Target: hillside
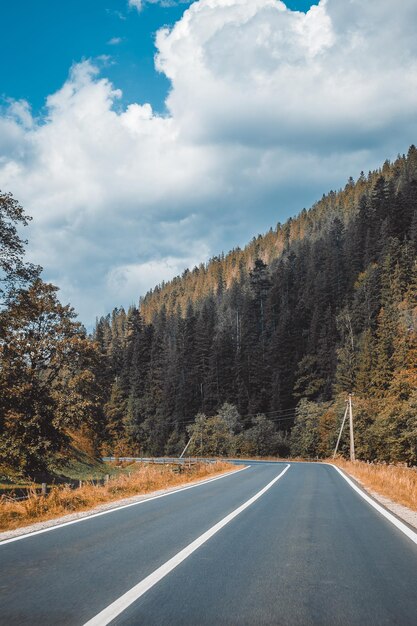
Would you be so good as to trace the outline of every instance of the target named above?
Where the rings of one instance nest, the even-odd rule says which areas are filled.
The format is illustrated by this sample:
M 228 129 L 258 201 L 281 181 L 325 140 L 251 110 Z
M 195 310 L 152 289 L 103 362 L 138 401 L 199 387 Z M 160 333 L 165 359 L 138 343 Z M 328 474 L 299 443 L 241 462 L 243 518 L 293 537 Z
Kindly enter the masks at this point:
M 211 293 L 217 293 L 219 287 L 230 288 L 234 282 L 253 269 L 256 258 L 268 265 L 273 264 L 292 245 L 305 239 L 314 241 L 321 237 L 331 226 L 336 217 L 346 226 L 358 215 L 361 196 L 370 196 L 379 177 L 383 176 L 385 181 L 391 181 L 397 189 L 402 188 L 409 177 L 414 175 L 409 169 L 413 167 L 412 160 L 400 156 L 392 166 L 387 160 L 380 170 L 369 172 L 366 177 L 362 171 L 356 183 L 351 177 L 344 189 L 337 192 L 332 191 L 325 195 L 309 210 L 303 209 L 296 218 L 291 218 L 284 224 L 278 223 L 275 229 L 270 229 L 265 235 L 256 235 L 243 250 L 236 248 L 225 255 L 223 253 L 192 269 L 187 269 L 183 274 L 168 282 L 164 282 L 148 292 L 140 301 L 140 309 L 143 320 L 147 323 L 151 322 L 155 313 L 165 304 L 167 314 L 176 314 L 179 305 L 184 315 L 189 301 L 196 304 Z
M 155 288 L 141 300 L 139 308 L 119 309 L 97 322 L 94 337 L 99 346 L 102 362 L 100 377 L 105 394 L 103 406 L 106 423 L 104 449 L 139 450 L 154 454 L 178 452 L 188 438 L 186 428 L 193 424 L 197 412 L 217 419 L 201 421 L 200 428 L 205 434 L 200 449 L 213 440 L 216 451 L 232 450 L 236 453 L 327 455 L 333 447 L 347 392 L 354 392 L 358 456 L 417 463 L 417 434 L 414 415 L 417 404 L 416 340 L 417 320 L 417 150 L 413 145 L 407 154 L 356 181 L 350 178 L 344 190 L 327 194 L 309 210 L 251 241 L 243 250 L 236 249 Z
M 91 455 L 128 453 L 146 455 L 179 454 L 192 434 L 190 453 L 213 455 L 266 455 L 327 456 L 333 450 L 348 393 L 354 394 L 354 414 L 357 455 L 364 460 L 417 462 L 417 150 L 413 145 L 405 156 L 347 184 L 343 190 L 326 195 L 308 211 L 253 240 L 242 250 L 237 249 L 154 289 L 129 312 L 119 308 L 97 322 L 93 337 L 88 337 L 71 306 L 59 303 L 56 286 L 42 282 L 41 268 L 24 262 L 24 244 L 18 232 L 30 219 L 10 194 L 0 194 L 0 237 L 3 251 L 0 262 L 0 464 L 21 476 L 40 476 L 53 472 L 58 461 L 75 459 L 71 443 L 74 433 L 82 437 Z M 342 437 L 341 450 L 345 453 L 348 443 Z

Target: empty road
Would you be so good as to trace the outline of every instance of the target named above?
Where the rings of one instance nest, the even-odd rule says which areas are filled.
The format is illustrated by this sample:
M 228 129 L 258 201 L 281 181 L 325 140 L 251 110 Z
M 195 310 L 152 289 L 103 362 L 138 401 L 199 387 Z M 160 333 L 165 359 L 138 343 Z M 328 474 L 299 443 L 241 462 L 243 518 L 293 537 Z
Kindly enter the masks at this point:
M 207 483 L 32 536 L 0 544 L 0 623 L 7 625 L 102 625 L 106 624 L 175 625 L 340 625 L 417 625 L 417 545 L 358 494 L 333 467 L 318 464 L 298 463 L 291 464 L 262 462 Z

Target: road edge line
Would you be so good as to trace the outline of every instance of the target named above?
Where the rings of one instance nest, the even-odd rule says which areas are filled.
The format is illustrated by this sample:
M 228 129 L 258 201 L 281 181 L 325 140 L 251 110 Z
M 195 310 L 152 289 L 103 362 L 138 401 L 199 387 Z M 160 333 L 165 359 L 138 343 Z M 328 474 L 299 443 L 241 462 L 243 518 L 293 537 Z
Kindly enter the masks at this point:
M 170 491 L 166 493 L 148 497 L 144 493 L 144 499 L 139 501 L 114 507 L 110 509 L 84 516 L 78 519 L 68 521 L 20 535 L 0 541 L 0 548 L 5 545 L 13 542 L 25 539 L 54 530 L 78 523 L 135 506 L 147 503 L 148 502 L 175 494 L 180 492 L 204 485 L 226 477 L 235 475 L 251 467 L 249 465 L 237 470 L 232 470 L 215 477 Z M 89 511 L 80 511 L 80 513 L 85 513 Z M 44 522 L 53 521 L 51 520 L 44 520 Z M 107 503 L 111 504 L 112 500 Z
M 355 491 L 369 504 L 375 509 L 413 542 L 417 545 L 417 532 L 413 531 L 409 526 L 397 518 L 397 517 L 376 501 L 362 489 L 359 487 L 338 467 L 329 463 L 322 463 L 334 468 Z
M 257 493 L 217 523 L 145 578 L 109 605 L 99 613 L 84 624 L 84 626 L 106 626 L 127 609 L 132 604 L 141 597 L 155 585 L 166 576 L 225 526 L 256 501 L 267 491 L 289 470 L 291 464 L 287 464 L 283 471 Z

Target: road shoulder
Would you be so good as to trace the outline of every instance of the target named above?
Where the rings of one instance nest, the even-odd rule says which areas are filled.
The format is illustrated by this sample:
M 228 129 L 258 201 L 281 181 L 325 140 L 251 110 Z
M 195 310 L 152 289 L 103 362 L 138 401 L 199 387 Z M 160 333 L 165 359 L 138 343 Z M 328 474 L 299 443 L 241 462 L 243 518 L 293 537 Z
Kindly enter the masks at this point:
M 382 506 L 392 513 L 395 517 L 404 522 L 413 529 L 417 531 L 417 512 L 401 504 L 395 502 L 389 498 L 380 494 L 377 492 L 371 489 L 361 480 L 352 474 L 344 468 L 337 468 L 348 476 L 359 488 Z M 338 467 L 337 465 L 331 464 L 327 464 L 333 467 Z

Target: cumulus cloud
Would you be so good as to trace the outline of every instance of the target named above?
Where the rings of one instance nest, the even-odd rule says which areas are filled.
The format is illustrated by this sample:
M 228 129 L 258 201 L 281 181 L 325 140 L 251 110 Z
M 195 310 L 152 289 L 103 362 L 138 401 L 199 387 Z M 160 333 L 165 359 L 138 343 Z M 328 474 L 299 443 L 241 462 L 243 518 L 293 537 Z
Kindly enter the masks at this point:
M 10 102 L 0 116 L 0 187 L 13 192 L 35 218 L 31 231 L 31 254 L 63 289 L 63 297 L 70 298 L 86 322 L 118 303 L 135 301 L 145 289 L 222 250 L 238 244 L 313 201 L 320 194 L 403 150 L 415 140 L 417 128 L 417 42 L 413 30 L 417 15 L 415 0 L 405 0 L 394 9 L 388 0 L 365 4 L 362 0 L 323 0 L 306 14 L 289 10 L 279 0 L 200 0 L 191 5 L 173 28 L 160 30 L 156 39 L 156 68 L 171 80 L 166 115 L 157 115 L 146 102 L 120 107 L 120 90 L 103 77 L 94 63 L 87 61 L 75 65 L 62 89 L 47 98 L 45 119 L 33 120 L 28 102 Z M 140 10 L 142 2 L 130 0 L 130 4 Z
M 173 29 L 160 31 L 157 40 L 158 54 L 157 65 L 174 83 L 168 102 L 169 109 L 189 134 L 203 141 L 239 142 L 247 146 L 297 146 L 316 151 L 320 146 L 344 149 L 346 141 L 367 147 L 374 136 L 381 137 L 396 120 L 397 106 L 414 129 L 416 96 L 416 43 L 398 36 L 400 28 L 381 28 L 380 12 L 388 22 L 391 2 L 364 3 L 359 0 L 329 0 L 312 7 L 307 14 L 288 11 L 283 3 L 272 0 L 235 1 L 213 0 L 192 5 L 183 18 Z M 408 1 L 396 14 L 401 13 L 404 31 L 410 30 L 406 22 L 415 23 L 416 4 Z M 396 97 L 405 90 L 409 91 L 405 99 Z M 189 120 L 189 110 L 198 112 Z

